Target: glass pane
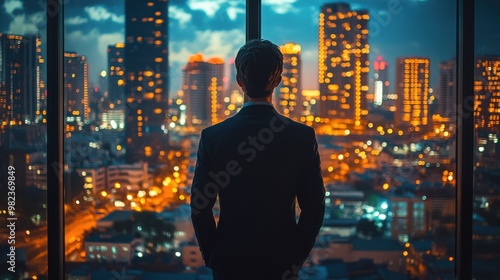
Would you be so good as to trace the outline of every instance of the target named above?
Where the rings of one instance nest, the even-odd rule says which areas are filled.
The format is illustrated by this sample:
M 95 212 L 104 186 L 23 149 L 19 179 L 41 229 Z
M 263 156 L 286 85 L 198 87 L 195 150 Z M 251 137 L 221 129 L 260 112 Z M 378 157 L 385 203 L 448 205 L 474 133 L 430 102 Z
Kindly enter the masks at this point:
M 474 89 L 475 145 L 474 208 L 473 231 L 473 276 L 477 279 L 495 279 L 500 272 L 498 265 L 500 258 L 499 252 L 500 248 L 500 201 L 498 197 L 499 191 L 500 165 L 498 164 L 500 157 L 500 116 L 500 31 L 492 26 L 498 25 L 500 22 L 497 16 L 500 11 L 500 5 L 497 1 L 481 0 L 475 2 L 476 15 L 475 40 L 475 58 Z
M 2 223 L 0 231 L 0 279 L 26 279 L 36 277 L 43 280 L 47 273 L 47 167 L 46 86 L 46 67 L 45 63 L 47 43 L 45 7 L 45 1 L 1 1 L 0 12 L 2 19 L 0 23 L 0 189 L 0 219 Z
M 242 96 L 236 87 L 232 62 L 238 48 L 244 44 L 245 5 L 237 1 L 181 1 L 153 0 L 147 1 L 127 0 L 123 1 L 67 1 L 65 8 L 65 61 L 64 65 L 66 108 L 65 178 L 66 198 L 66 272 L 73 276 L 88 276 L 93 279 L 109 279 L 128 276 L 149 279 L 178 279 L 180 273 L 197 271 L 199 275 L 211 273 L 205 267 L 195 240 L 189 213 L 190 192 L 200 131 L 205 127 L 223 120 L 237 111 L 242 102 Z
M 456 1 L 450 0 L 413 1 L 409 0 L 367 1 L 348 4 L 328 1 L 312 1 L 298 0 L 288 4 L 263 1 L 262 37 L 281 45 L 285 59 L 283 79 L 273 96 L 275 105 L 282 114 L 316 129 L 326 190 L 327 211 L 322 229 L 308 261 L 309 267 L 302 270 L 303 277 L 352 277 L 353 275 L 377 278 L 384 272 L 392 279 L 410 277 L 422 279 L 454 279 L 455 197 L 455 115 L 456 89 L 455 66 L 456 44 Z

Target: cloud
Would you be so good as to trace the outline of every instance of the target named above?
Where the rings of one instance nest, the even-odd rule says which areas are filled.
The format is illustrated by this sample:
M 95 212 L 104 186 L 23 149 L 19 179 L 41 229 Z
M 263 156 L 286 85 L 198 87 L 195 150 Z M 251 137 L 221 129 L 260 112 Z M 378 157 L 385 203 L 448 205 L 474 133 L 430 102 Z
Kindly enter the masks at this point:
M 246 10 L 242 8 L 233 6 L 228 8 L 227 9 L 227 14 L 229 18 L 233 21 L 237 19 L 238 14 L 245 14 L 246 12 Z
M 183 9 L 176 6 L 170 6 L 169 9 L 168 13 L 169 19 L 174 19 L 178 21 L 179 23 L 179 27 L 184 28 L 185 28 L 186 23 L 190 22 L 192 17 L 192 15 L 188 13 Z
M 7 0 L 3 5 L 5 10 L 10 16 L 14 16 L 13 12 L 17 9 L 23 9 L 23 5 L 22 1 L 18 0 Z
M 285 14 L 291 12 L 296 12 L 299 10 L 294 7 L 294 3 L 298 0 L 262 0 L 262 4 L 270 6 L 275 13 L 280 14 Z
M 40 28 L 45 24 L 45 12 L 37 12 L 29 16 L 28 17 L 25 13 L 14 16 L 9 26 L 7 33 L 15 34 L 38 33 Z
M 88 19 L 80 16 L 78 16 L 74 17 L 65 19 L 64 23 L 68 25 L 78 25 L 89 22 L 88 21 Z
M 228 0 L 188 0 L 188 6 L 190 10 L 197 11 L 203 11 L 208 17 L 212 18 L 217 15 L 217 12 L 222 9 L 224 9 L 228 16 L 232 21 L 236 20 L 238 14 L 245 14 L 245 5 L 242 1 Z M 290 1 L 296 1 L 294 0 L 285 0 L 285 2 Z
M 227 1 L 223 0 L 188 0 L 188 5 L 191 10 L 200 10 L 204 12 L 207 16 L 212 17 L 213 17 L 220 8 L 221 4 Z
M 85 12 L 89 15 L 90 19 L 96 21 L 101 21 L 112 20 L 113 22 L 120 23 L 124 23 L 125 19 L 124 20 L 124 15 L 119 15 L 109 12 L 105 7 L 101 6 L 93 6 L 91 7 L 86 7 L 84 8 Z
M 215 31 L 209 30 L 199 31 L 195 31 L 195 41 L 193 42 L 181 41 L 171 42 L 170 57 L 170 61 L 185 64 L 187 61 L 190 55 L 200 52 L 206 57 L 218 56 L 224 59 L 227 59 L 235 56 L 236 52 L 245 42 L 245 33 L 238 29 L 234 29 L 229 31 Z

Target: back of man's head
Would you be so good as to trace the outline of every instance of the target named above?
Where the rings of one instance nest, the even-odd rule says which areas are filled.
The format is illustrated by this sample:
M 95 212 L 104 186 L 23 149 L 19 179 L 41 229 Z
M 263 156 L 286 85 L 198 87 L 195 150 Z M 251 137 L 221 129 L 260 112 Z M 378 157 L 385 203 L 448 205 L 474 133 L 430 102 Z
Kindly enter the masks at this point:
M 235 60 L 235 64 L 237 72 L 237 77 L 241 83 L 242 88 L 249 97 L 254 98 L 260 98 L 268 96 L 281 81 L 281 75 L 283 68 L 283 56 L 278 46 L 267 40 L 259 39 L 255 39 L 246 43 L 238 52 Z

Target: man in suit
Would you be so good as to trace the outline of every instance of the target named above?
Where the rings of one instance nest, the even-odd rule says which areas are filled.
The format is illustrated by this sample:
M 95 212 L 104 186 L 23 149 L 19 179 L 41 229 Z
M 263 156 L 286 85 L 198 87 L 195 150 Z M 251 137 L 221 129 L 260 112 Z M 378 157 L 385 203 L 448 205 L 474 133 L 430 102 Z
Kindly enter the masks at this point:
M 314 129 L 280 115 L 271 104 L 273 90 L 280 83 L 283 66 L 283 57 L 279 47 L 267 40 L 251 40 L 240 49 L 235 60 L 238 84 L 245 93 L 245 102 L 241 110 L 234 116 L 220 123 L 207 128 L 202 131 L 197 154 L 197 162 L 192 186 L 191 215 L 196 236 L 206 265 L 213 270 L 214 279 L 235 280 L 246 279 L 265 280 L 298 279 L 297 274 L 312 249 L 323 220 L 325 207 L 324 200 L 324 188 Z M 212 209 L 218 196 L 220 206 L 219 220 L 216 226 Z M 295 203 L 296 199 L 302 212 L 297 223 L 295 214 Z

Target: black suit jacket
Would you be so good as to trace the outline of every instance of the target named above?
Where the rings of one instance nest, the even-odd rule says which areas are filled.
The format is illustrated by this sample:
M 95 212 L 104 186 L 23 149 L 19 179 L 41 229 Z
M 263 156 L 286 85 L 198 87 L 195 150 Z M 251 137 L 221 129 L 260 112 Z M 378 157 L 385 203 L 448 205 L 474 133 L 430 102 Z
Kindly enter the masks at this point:
M 240 272 L 257 270 L 277 272 L 300 268 L 313 246 L 322 223 L 325 209 L 324 198 L 324 188 L 316 139 L 314 129 L 291 120 L 279 114 L 271 105 L 252 105 L 243 108 L 234 116 L 202 131 L 198 150 L 196 167 L 192 187 L 191 205 L 193 226 L 206 265 L 220 273 Z M 220 213 L 218 224 L 216 226 L 212 210 L 219 195 Z M 295 207 L 296 198 L 302 211 L 298 223 L 296 222 Z

